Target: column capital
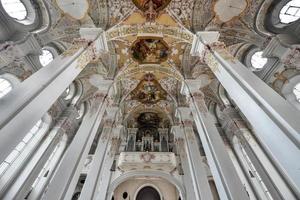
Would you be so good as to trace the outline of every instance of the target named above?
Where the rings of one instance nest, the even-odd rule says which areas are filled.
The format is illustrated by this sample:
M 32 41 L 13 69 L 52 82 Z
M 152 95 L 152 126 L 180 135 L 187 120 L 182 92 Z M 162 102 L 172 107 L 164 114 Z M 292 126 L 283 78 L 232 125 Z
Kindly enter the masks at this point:
M 88 41 L 93 42 L 93 45 L 97 53 L 105 53 L 109 51 L 108 47 L 105 33 L 103 29 L 101 28 L 80 28 L 80 30 L 79 30 L 81 38 L 82 38 Z
M 191 94 L 193 95 L 197 93 L 200 93 L 201 95 L 202 91 L 200 89 L 206 86 L 211 83 L 211 80 L 207 79 L 187 79 L 183 82 L 185 82 L 185 84 L 183 84 L 181 89 L 181 93 L 187 95 Z
M 178 107 L 175 112 L 175 116 L 181 120 L 184 124 L 186 126 L 191 126 L 193 125 L 193 121 L 192 112 L 190 108 L 188 107 Z
M 201 56 L 206 50 L 206 45 L 213 44 L 211 43 L 217 42 L 220 36 L 220 33 L 216 31 L 204 31 L 202 32 L 197 32 L 195 36 L 192 44 L 191 53 L 192 56 Z
M 249 130 L 246 123 L 239 114 L 237 110 L 233 107 L 227 107 L 221 111 L 220 122 L 224 131 L 226 134 L 229 140 L 232 140 L 235 134 L 238 137 L 240 137 L 243 131 L 249 131 Z
M 79 124 L 77 119 L 76 118 L 78 115 L 77 109 L 72 105 L 70 105 L 70 106 L 66 108 L 60 116 L 57 122 L 53 128 L 53 130 L 59 130 L 60 132 L 68 135 L 69 141 L 75 134 Z
M 184 138 L 184 134 L 181 126 L 177 125 L 176 126 L 172 126 L 171 129 L 171 131 L 174 135 L 176 139 L 180 138 Z
M 107 107 L 106 110 L 106 119 L 110 119 L 114 120 L 116 115 L 119 110 L 119 107 L 111 106 L 109 107 Z

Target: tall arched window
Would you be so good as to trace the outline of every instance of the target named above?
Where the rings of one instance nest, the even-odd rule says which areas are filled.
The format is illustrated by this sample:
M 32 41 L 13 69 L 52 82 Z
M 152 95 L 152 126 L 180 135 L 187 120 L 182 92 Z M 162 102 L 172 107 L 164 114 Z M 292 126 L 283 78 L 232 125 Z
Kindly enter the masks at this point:
M 85 109 L 85 105 L 83 102 L 79 107 L 78 111 L 77 109 L 78 115 L 76 118 L 76 119 L 80 119 L 84 116 L 86 108 Z
M 268 61 L 268 59 L 263 57 L 262 56 L 263 52 L 262 51 L 258 51 L 252 55 L 251 60 L 251 64 L 254 69 L 259 70 L 263 68 Z
M 297 100 L 300 104 L 300 83 L 299 83 L 296 85 L 295 86 L 293 89 L 293 92 L 296 97 Z
M 279 18 L 281 23 L 287 24 L 295 21 L 299 19 L 300 17 L 300 1 L 298 0 L 291 0 L 285 6 L 284 5 L 280 11 Z
M 0 167 L 0 178 L 2 175 L 17 158 L 34 137 L 40 130 L 42 126 L 43 123 L 42 120 L 39 120 L 34 126 L 27 134 L 23 139 L 16 147 L 7 157 L 1 164 Z
M 7 79 L 1 78 L 0 79 L 0 98 L 1 98 L 11 91 L 12 89 L 12 85 Z
M 51 62 L 53 61 L 54 57 L 53 53 L 50 51 L 46 49 L 43 49 L 42 51 L 42 55 L 39 56 L 39 59 L 42 66 L 46 66 Z
M 27 18 L 28 12 L 24 4 L 21 0 L 1 0 L 2 5 L 8 15 L 13 18 L 17 20 L 23 20 Z

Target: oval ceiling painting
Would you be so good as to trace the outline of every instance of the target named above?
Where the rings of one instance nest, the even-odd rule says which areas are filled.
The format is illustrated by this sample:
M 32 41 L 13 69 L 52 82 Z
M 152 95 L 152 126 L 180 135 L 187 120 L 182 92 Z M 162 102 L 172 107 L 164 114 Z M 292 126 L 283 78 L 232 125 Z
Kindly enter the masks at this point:
M 132 0 L 135 5 L 141 10 L 144 11 L 144 12 L 149 10 L 149 8 L 153 8 L 155 11 L 159 11 L 164 9 L 170 2 L 172 0 Z
M 158 64 L 164 61 L 166 61 L 169 53 L 169 49 L 167 44 L 160 38 L 140 38 L 135 42 L 131 48 L 131 51 L 133 58 L 141 64 Z

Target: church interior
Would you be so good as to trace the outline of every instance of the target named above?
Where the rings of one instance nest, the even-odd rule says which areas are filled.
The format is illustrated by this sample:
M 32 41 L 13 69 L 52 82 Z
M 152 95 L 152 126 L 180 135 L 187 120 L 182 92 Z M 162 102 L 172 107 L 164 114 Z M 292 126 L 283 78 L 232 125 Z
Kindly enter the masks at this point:
M 0 200 L 295 200 L 300 199 L 300 0 L 0 0 Z

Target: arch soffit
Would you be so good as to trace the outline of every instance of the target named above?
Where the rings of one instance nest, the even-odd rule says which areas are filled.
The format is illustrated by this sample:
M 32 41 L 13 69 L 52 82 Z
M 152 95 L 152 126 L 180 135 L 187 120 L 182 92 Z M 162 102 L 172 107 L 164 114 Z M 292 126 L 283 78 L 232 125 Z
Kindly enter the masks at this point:
M 134 196 L 134 199 L 136 199 L 139 193 L 142 189 L 147 187 L 151 187 L 157 191 L 159 195 L 161 200 L 163 200 L 163 196 L 159 188 L 153 184 L 152 184 L 146 183 L 148 184 L 144 184 L 137 189 Z
M 166 173 L 157 171 L 135 171 L 133 172 L 129 172 L 125 173 L 121 176 L 117 178 L 113 181 L 109 187 L 108 191 L 109 199 L 111 199 L 116 188 L 122 183 L 126 181 L 136 177 L 147 176 L 158 177 L 163 179 L 167 181 L 176 187 L 180 195 L 184 200 L 186 195 L 185 190 L 183 186 L 177 179 Z
M 106 35 L 107 41 L 119 40 L 126 37 L 135 35 L 139 35 L 160 36 L 164 36 L 174 38 L 186 43 L 191 44 L 193 43 L 194 35 L 193 33 L 186 29 L 182 27 L 173 27 L 164 25 L 150 24 L 148 25 L 120 25 L 113 27 L 110 29 L 106 31 Z

